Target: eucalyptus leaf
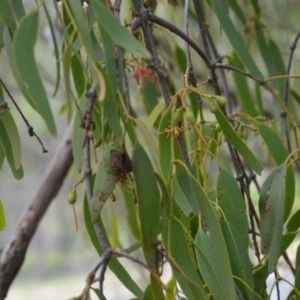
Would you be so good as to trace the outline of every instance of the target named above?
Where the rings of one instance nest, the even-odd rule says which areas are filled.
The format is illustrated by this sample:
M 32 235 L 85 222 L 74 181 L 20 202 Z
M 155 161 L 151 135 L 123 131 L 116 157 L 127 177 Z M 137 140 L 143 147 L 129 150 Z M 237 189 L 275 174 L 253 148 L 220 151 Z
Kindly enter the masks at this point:
M 26 85 L 32 102 L 35 108 L 44 120 L 51 134 L 56 135 L 56 127 L 47 95 L 39 74 L 37 65 L 34 56 L 33 48 L 36 42 L 38 31 L 38 11 L 33 11 L 22 19 L 19 26 L 15 33 L 13 45 L 15 61 L 16 61 L 17 68 L 22 79 Z
M 225 136 L 232 144 L 238 152 L 242 155 L 245 160 L 253 169 L 256 173 L 260 175 L 263 168 L 262 166 L 256 157 L 253 153 L 243 141 L 237 133 L 232 127 L 228 120 L 223 113 L 217 106 L 215 112 L 215 115 L 217 120 L 223 133 Z
M 261 253 L 267 255 L 269 262 L 268 270 L 270 274 L 276 266 L 279 255 L 283 229 L 283 215 L 284 209 L 285 187 L 286 167 L 284 163 L 273 170 L 264 183 L 261 189 L 259 200 L 260 223 L 261 245 Z

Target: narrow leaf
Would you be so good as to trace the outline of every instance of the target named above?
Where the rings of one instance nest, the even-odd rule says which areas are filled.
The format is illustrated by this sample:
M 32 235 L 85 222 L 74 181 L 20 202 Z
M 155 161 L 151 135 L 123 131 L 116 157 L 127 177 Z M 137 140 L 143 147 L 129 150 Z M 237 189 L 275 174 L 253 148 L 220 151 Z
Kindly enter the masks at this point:
M 24 175 L 22 166 L 23 165 L 19 164 L 18 168 L 16 168 L 13 146 L 11 142 L 11 138 L 6 130 L 5 124 L 3 122 L 1 118 L 0 119 L 0 130 L 1 134 L 0 137 L 0 141 L 2 145 L 2 149 L 3 149 L 9 165 L 11 170 L 13 174 L 16 179 L 21 179 Z M 21 151 L 20 148 L 16 151 Z
M 277 165 L 282 164 L 288 156 L 288 152 L 280 138 L 270 127 L 260 122 L 257 126 L 260 134 L 269 150 L 271 155 L 274 159 Z M 286 191 L 285 198 L 284 217 L 284 221 L 286 221 L 291 212 L 294 203 L 295 195 L 295 176 L 294 171 L 292 165 L 287 169 L 286 180 Z
M 248 229 L 248 220 L 246 207 L 244 199 L 242 195 L 239 187 L 236 180 L 231 173 L 224 168 L 223 167 L 220 171 L 218 176 L 216 194 L 217 192 L 218 203 L 222 210 L 225 216 L 226 221 L 235 228 L 245 248 L 248 248 L 249 242 Z
M 155 155 L 155 156 L 159 156 L 159 152 L 158 147 L 156 141 L 153 136 L 153 135 L 150 131 L 150 130 L 144 122 L 139 119 L 132 118 L 132 119 L 135 123 L 139 129 L 142 134 L 145 141 L 148 146 Z
M 80 115 L 81 111 L 85 111 L 86 101 L 84 94 L 79 101 L 79 106 L 80 112 L 76 111 L 73 128 L 73 134 L 72 143 L 73 155 L 75 166 L 78 172 L 80 173 L 82 168 L 83 158 L 83 147 L 82 147 L 84 140 L 85 135 L 85 131 L 84 129 L 80 127 L 81 123 L 81 119 Z
M 221 25 L 222 29 L 225 33 L 233 48 L 243 63 L 250 72 L 256 77 L 263 78 L 262 74 L 258 68 L 254 60 L 249 52 L 248 48 L 241 35 L 236 29 L 233 24 L 228 11 L 228 8 L 223 0 L 212 0 L 213 7 Z
M 111 37 L 114 42 L 130 52 L 141 52 L 145 57 L 150 57 L 149 53 L 146 49 L 134 36 L 130 34 L 128 30 L 121 25 L 118 20 L 107 7 L 103 5 L 101 1 L 92 0 L 91 2 L 99 27 L 102 27 Z
M 18 70 L 19 70 L 21 77 L 27 85 L 28 91 L 35 108 L 43 118 L 51 134 L 56 134 L 56 129 L 53 116 L 45 90 L 39 74 L 35 60 L 33 51 L 37 36 L 38 22 L 38 11 L 34 11 L 22 19 L 14 37 L 14 54 Z
M 172 148 L 171 144 L 173 143 L 171 135 L 166 131 L 169 127 L 171 120 L 172 112 L 172 108 L 173 107 L 169 106 L 164 113 L 161 119 L 159 127 L 159 134 L 158 139 L 159 145 L 159 149 L 160 157 L 159 155 L 160 168 L 164 179 L 167 183 L 169 176 L 170 172 L 171 162 L 173 158 L 172 152 Z
M 267 254 L 269 261 L 269 265 L 268 270 L 270 274 L 276 266 L 279 255 L 283 229 L 283 220 L 284 204 L 285 188 L 286 166 L 282 164 L 272 171 L 263 184 L 260 194 L 259 201 L 260 222 L 261 248 L 262 254 Z
M 6 224 L 6 220 L 4 208 L 1 198 L 0 199 L 0 230 L 3 230 L 5 228 Z
M 243 141 L 237 133 L 232 127 L 228 120 L 222 112 L 217 106 L 216 108 L 215 115 L 218 122 L 222 131 L 225 136 L 231 143 L 235 148 L 243 157 L 245 160 L 256 173 L 260 175 L 263 168 L 262 166 L 256 157 L 248 147 Z
M 160 208 L 160 196 L 156 181 L 155 174 L 151 163 L 145 151 L 141 145 L 137 144 L 134 149 L 132 159 L 133 171 L 135 180 L 138 202 L 139 219 L 140 219 L 143 247 L 145 258 L 148 265 L 155 270 L 157 266 L 156 247 L 157 236 L 160 232 L 160 225 L 159 227 L 161 213 Z
M 21 165 L 21 154 L 22 156 L 21 149 L 21 142 L 18 129 L 13 118 L 11 114 L 8 110 L 6 110 L 2 113 L 0 113 L 0 118 L 7 134 L 8 138 L 9 138 L 12 149 L 11 148 L 14 161 L 14 168 L 18 170 Z M 2 136 L 2 131 L 1 134 Z

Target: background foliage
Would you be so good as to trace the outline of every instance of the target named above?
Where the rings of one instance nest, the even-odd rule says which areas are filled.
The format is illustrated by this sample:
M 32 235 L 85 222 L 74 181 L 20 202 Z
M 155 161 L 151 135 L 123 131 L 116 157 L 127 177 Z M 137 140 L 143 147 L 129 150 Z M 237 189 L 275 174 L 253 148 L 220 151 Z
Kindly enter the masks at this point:
M 299 249 L 289 257 L 286 251 L 296 241 L 299 225 L 299 207 L 295 203 L 296 175 L 299 171 L 299 130 L 297 114 L 300 96 L 297 87 L 299 76 L 293 66 L 293 56 L 300 33 L 294 32 L 290 42 L 278 42 L 269 14 L 266 3 L 230 0 L 226 2 L 217 0 L 156 3 L 155 0 L 111 3 L 98 0 L 80 1 L 62 0 L 51 3 L 37 2 L 34 7 L 21 0 L 10 1 L 2 0 L 0 6 L 1 54 L 5 53 L 10 69 L 23 96 L 42 119 L 51 136 L 63 130 L 57 127 L 49 98 L 56 96 L 60 89 L 64 90 L 64 102 L 59 110 L 74 127 L 72 140 L 74 164 L 78 172 L 78 180 L 70 188 L 68 199 L 73 205 L 76 200 L 76 189 L 83 176 L 86 192 L 83 202 L 83 215 L 88 235 L 101 259 L 87 277 L 87 283 L 78 299 L 88 299 L 93 290 L 100 300 L 105 298 L 104 276 L 107 265 L 124 286 L 138 299 L 265 299 L 273 295 L 280 299 L 279 281 L 287 281 L 281 275 L 278 261 L 288 266 L 294 275 L 288 299 L 300 299 L 299 280 Z M 0 168 L 6 159 L 14 177 L 19 180 L 24 176 L 20 135 L 16 120 L 21 115 L 6 108 L 13 105 L 9 88 L 5 84 L 5 78 L 1 78 L 0 151 Z M 50 92 L 46 89 L 34 50 L 39 37 L 41 13 L 49 24 L 55 62 L 55 82 Z M 104 204 L 114 192 L 117 203 L 125 203 L 126 224 L 120 222 L 113 211 L 107 210 Z M 126 258 L 132 264 L 139 263 L 140 273 L 147 271 L 148 285 L 139 284 L 118 257 Z M 30 136 L 34 136 L 40 141 L 42 152 L 48 151 L 31 126 L 32 120 L 23 115 Z M 5 211 L 0 201 L 0 229 L 5 228 Z M 275 275 L 269 290 L 265 283 L 271 272 Z M 167 264 L 171 270 L 166 278 L 161 276 Z M 124 244 L 121 227 L 130 237 Z M 92 169 L 96 175 L 92 178 Z

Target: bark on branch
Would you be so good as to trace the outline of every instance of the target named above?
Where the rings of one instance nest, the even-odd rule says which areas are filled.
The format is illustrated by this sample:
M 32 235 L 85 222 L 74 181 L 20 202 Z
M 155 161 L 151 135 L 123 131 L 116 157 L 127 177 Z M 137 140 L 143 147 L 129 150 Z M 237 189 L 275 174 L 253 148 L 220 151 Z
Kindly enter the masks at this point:
M 0 259 L 0 300 L 5 299 L 11 284 L 22 266 L 28 246 L 43 216 L 52 200 L 56 195 L 60 188 L 73 162 L 71 138 L 71 125 L 65 133 L 57 150 L 57 153 L 44 177 L 41 181 L 35 195 L 30 204 L 24 212 L 19 223 L 15 234 L 2 252 Z

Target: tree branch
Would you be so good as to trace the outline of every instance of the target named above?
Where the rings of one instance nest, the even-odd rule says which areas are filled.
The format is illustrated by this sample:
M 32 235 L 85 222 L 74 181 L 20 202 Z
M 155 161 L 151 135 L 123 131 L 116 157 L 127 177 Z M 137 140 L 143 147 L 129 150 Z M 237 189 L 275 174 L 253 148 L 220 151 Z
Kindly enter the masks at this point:
M 49 205 L 58 192 L 73 162 L 71 138 L 71 126 L 69 126 L 65 133 L 59 146 L 58 145 L 57 153 L 44 177 L 41 182 L 33 199 L 25 211 L 20 221 L 15 235 L 4 249 L 0 258 L 0 300 L 4 300 L 6 296 L 11 284 L 18 273 L 23 263 L 28 246 L 39 224 Z

